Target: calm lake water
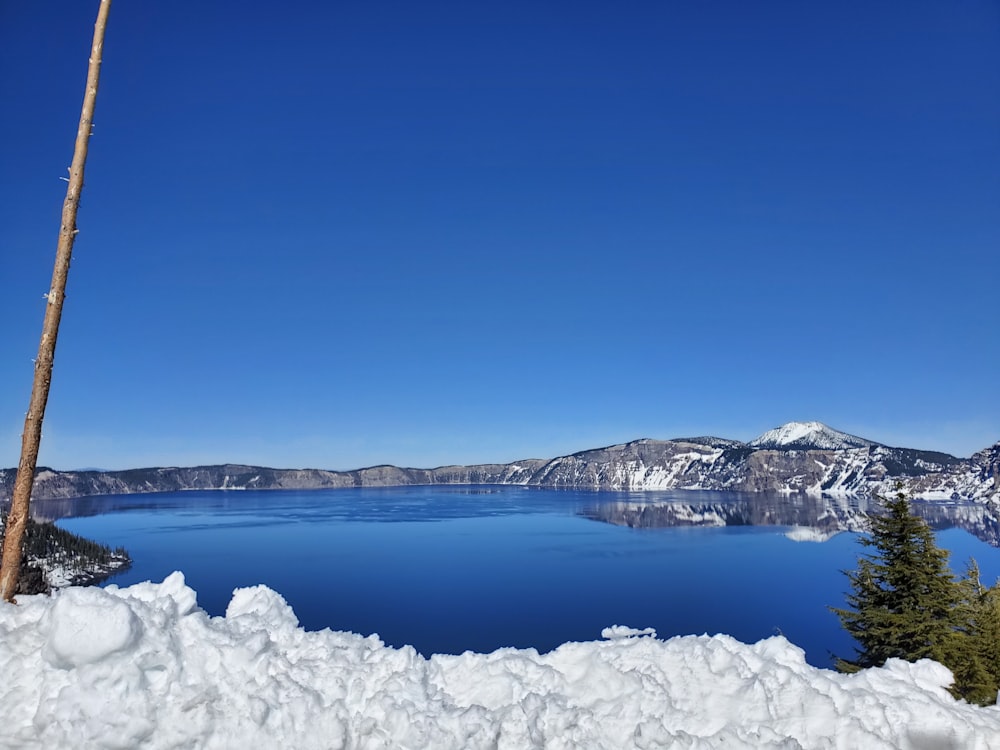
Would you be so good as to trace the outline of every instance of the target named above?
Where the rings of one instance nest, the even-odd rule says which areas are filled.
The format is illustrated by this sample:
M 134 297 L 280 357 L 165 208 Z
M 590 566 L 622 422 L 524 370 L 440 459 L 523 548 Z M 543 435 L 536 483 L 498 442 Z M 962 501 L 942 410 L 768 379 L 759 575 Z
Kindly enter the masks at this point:
M 830 653 L 852 655 L 852 642 L 826 607 L 841 605 L 847 581 L 841 570 L 854 568 L 861 548 L 851 530 L 858 528 L 867 505 L 842 500 L 690 491 L 632 493 L 553 490 L 517 487 L 438 486 L 305 491 L 205 491 L 92 498 L 35 504 L 34 512 L 75 533 L 130 550 L 135 566 L 107 582 L 122 585 L 160 579 L 180 569 L 210 615 L 222 615 L 234 588 L 264 583 L 283 594 L 306 628 L 376 633 L 389 645 L 412 644 L 423 654 L 489 651 L 508 645 L 549 650 L 567 640 L 596 640 L 605 626 L 655 627 L 659 636 L 724 632 L 749 643 L 779 633 L 803 648 L 811 664 L 831 666 Z M 926 506 L 925 511 L 958 571 L 975 555 L 987 583 L 1000 577 L 1000 551 L 955 523 L 996 544 L 999 525 L 978 506 Z

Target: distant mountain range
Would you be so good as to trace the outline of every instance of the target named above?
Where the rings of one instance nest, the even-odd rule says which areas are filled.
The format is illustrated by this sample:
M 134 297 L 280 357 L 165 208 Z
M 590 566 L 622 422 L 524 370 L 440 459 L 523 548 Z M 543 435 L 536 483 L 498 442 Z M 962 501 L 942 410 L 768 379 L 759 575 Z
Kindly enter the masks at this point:
M 748 443 L 710 436 L 661 440 L 643 439 L 551 459 L 528 459 L 509 463 L 415 469 L 384 465 L 343 472 L 314 469 L 277 469 L 231 464 L 186 468 L 166 467 L 111 471 L 57 471 L 41 468 L 37 471 L 33 498 L 46 499 L 207 489 L 256 490 L 447 484 L 511 484 L 547 487 L 634 490 L 702 489 L 728 491 L 800 493 L 815 495 L 868 497 L 893 493 L 898 484 L 911 496 L 929 500 L 957 500 L 987 502 L 1000 506 L 1000 442 L 965 459 L 938 452 L 891 447 L 832 429 L 820 422 L 792 422 L 767 432 Z M 10 500 L 16 469 L 0 470 L 0 500 Z

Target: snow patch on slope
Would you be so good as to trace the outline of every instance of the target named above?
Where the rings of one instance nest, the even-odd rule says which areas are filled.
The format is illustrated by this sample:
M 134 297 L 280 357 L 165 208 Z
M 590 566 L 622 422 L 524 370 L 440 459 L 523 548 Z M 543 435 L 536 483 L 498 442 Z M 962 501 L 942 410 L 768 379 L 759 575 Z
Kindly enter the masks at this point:
M 679 479 L 686 475 L 695 474 L 702 465 L 707 469 L 722 455 L 723 450 L 714 450 L 707 453 L 693 451 L 675 454 L 667 461 L 653 465 L 648 465 L 641 460 L 627 461 L 615 466 L 612 476 L 612 486 L 635 491 L 665 490 L 680 487 L 691 489 L 698 487 L 685 486 Z

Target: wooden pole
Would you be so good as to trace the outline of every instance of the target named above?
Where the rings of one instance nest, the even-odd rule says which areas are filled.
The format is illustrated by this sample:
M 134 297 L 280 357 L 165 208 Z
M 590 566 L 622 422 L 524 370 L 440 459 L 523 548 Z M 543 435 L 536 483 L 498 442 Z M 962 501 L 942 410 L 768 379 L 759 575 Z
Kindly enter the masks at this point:
M 76 220 L 84 179 L 84 172 L 97 94 L 105 31 L 111 0 L 101 0 L 98 13 L 89 63 L 87 82 L 63 211 L 52 280 L 47 301 L 38 355 L 35 361 L 33 385 L 22 437 L 22 446 L 0 560 L 0 598 L 12 602 L 17 587 L 23 544 L 23 537 L 29 515 L 29 506 L 41 437 L 41 429 L 49 393 L 57 338 L 73 246 L 77 232 Z

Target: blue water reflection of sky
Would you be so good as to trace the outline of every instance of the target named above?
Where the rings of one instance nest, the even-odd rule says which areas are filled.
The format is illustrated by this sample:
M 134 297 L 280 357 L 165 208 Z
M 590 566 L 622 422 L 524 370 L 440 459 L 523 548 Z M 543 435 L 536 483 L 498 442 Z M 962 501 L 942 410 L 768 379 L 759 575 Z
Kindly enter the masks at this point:
M 822 543 L 790 541 L 785 525 L 636 528 L 593 519 L 634 503 L 693 501 L 725 509 L 735 496 L 724 493 L 603 493 L 530 489 L 412 487 L 323 491 L 197 492 L 75 500 L 71 508 L 82 515 L 58 521 L 70 531 L 130 550 L 135 566 L 110 582 L 121 585 L 161 579 L 174 570 L 182 569 L 209 614 L 222 615 L 234 588 L 264 583 L 285 596 L 306 628 L 376 633 L 392 645 L 414 644 L 422 653 L 492 650 L 504 646 L 551 648 L 567 640 L 592 640 L 610 624 L 655 628 L 660 636 L 724 632 L 749 642 L 780 633 L 805 649 L 811 664 L 830 666 L 829 652 L 850 655 L 851 642 L 826 607 L 841 604 L 847 581 L 840 570 L 852 568 L 861 549 L 852 533 L 841 533 Z M 958 570 L 971 555 L 979 561 L 986 583 L 1000 577 L 1000 552 L 959 528 L 937 532 Z M 770 497 L 769 514 L 784 500 Z

